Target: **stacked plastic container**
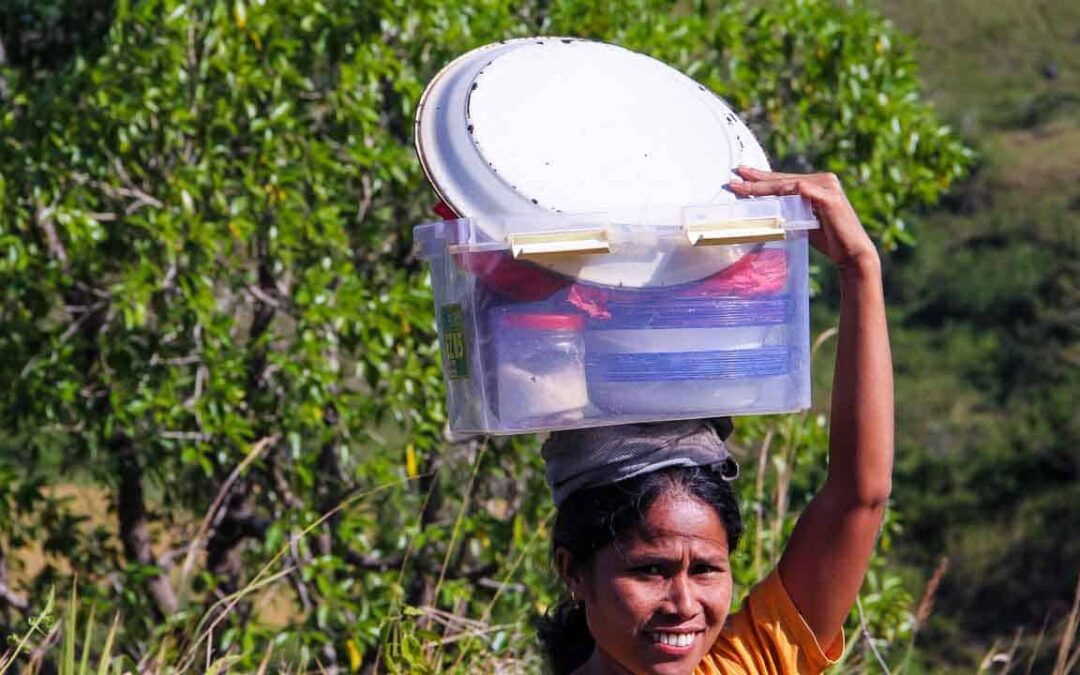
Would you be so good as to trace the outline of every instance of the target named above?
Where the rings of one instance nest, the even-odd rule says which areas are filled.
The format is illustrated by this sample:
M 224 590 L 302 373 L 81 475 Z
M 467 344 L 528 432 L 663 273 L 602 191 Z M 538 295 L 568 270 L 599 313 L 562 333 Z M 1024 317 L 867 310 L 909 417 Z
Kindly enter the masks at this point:
M 525 235 L 547 234 L 542 252 L 514 249 L 520 218 L 484 218 L 438 221 L 417 227 L 414 235 L 430 265 L 443 353 L 451 428 L 460 432 L 508 433 L 718 415 L 787 412 L 810 406 L 806 229 L 817 225 L 803 200 L 793 196 L 684 209 L 670 226 L 604 223 L 583 239 L 582 217 L 535 219 Z M 740 248 L 737 261 L 705 279 L 670 286 L 635 288 L 592 284 L 553 272 L 537 262 L 546 256 L 608 258 L 611 265 L 629 262 L 640 247 L 660 248 L 692 265 L 695 258 L 714 254 L 714 246 Z M 605 241 L 608 253 L 566 251 L 572 245 L 590 246 Z M 772 239 L 747 245 L 750 238 Z
M 582 63 L 618 70 L 629 57 L 629 70 L 646 74 L 623 87 L 632 96 L 654 76 L 659 89 L 666 85 L 664 66 L 632 52 L 594 43 L 537 40 L 495 45 L 461 57 L 432 82 L 418 113 L 418 145 L 425 170 L 442 198 L 468 217 L 424 223 L 413 230 L 419 249 L 430 265 L 447 390 L 450 427 L 457 432 L 508 434 L 623 423 L 802 410 L 810 405 L 806 230 L 818 226 L 807 203 L 797 196 L 740 200 L 712 189 L 730 168 L 718 167 L 715 178 L 701 175 L 720 162 L 768 165 L 746 127 L 716 98 L 683 75 L 675 73 L 672 97 L 684 89 L 703 102 L 704 122 L 722 126 L 723 152 L 692 148 L 663 172 L 665 185 L 619 158 L 601 167 L 608 178 L 575 189 L 593 174 L 581 173 L 575 145 L 548 148 L 518 130 L 503 131 L 504 118 L 535 112 L 529 130 L 563 113 L 535 95 L 537 84 L 517 89 L 507 74 L 542 73 L 544 62 L 560 76 Z M 613 202 L 617 207 L 574 213 L 559 206 Z M 507 114 L 505 102 L 533 96 Z M 502 97 L 476 98 L 478 85 Z M 698 102 L 692 97 L 675 108 L 677 115 Z M 615 154 L 640 157 L 636 149 L 617 148 Z M 547 97 L 560 84 L 557 77 L 542 90 Z M 653 127 L 623 133 L 638 140 Z M 644 157 L 666 146 L 645 145 Z M 595 106 L 580 108 L 579 116 L 593 114 Z M 688 199 L 699 194 L 710 198 L 703 204 Z M 624 90 L 603 92 L 607 102 Z M 687 169 L 702 154 L 708 162 Z M 655 206 L 660 192 L 668 205 Z M 686 169 L 682 181 L 670 174 Z M 588 146 L 587 135 L 573 141 Z M 611 126 L 602 119 L 593 128 Z

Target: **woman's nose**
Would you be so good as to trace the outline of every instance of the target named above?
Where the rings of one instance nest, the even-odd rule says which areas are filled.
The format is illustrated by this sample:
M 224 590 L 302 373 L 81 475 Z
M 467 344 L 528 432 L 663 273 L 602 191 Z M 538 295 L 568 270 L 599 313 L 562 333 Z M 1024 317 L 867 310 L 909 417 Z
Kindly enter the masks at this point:
M 669 600 L 675 613 L 681 618 L 688 618 L 694 616 L 697 612 L 697 603 L 694 596 L 694 588 L 687 575 L 681 574 L 677 574 L 671 578 L 669 589 Z

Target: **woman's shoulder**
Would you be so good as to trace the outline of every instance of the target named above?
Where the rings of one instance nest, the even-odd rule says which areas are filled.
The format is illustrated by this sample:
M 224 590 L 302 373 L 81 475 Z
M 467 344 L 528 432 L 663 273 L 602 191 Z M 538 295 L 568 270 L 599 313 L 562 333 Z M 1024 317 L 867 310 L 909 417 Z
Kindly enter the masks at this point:
M 738 673 L 753 675 L 796 673 L 818 673 L 833 665 L 843 652 L 843 635 L 839 636 L 824 650 L 793 603 L 775 569 L 763 580 L 751 588 L 739 611 L 731 615 L 715 645 L 706 656 L 698 670 L 703 675 Z

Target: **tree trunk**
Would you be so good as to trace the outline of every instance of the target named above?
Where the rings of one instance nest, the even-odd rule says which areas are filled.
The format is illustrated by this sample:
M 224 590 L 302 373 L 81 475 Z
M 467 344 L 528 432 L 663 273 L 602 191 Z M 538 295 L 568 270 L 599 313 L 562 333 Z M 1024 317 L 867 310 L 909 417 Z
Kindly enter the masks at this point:
M 207 570 L 216 578 L 218 593 L 227 595 L 238 590 L 243 568 L 242 543 L 247 538 L 263 539 L 270 524 L 270 520 L 255 514 L 250 478 L 242 478 L 233 485 L 219 512 L 207 545 Z M 245 396 L 248 409 L 256 414 L 265 407 L 260 399 L 268 390 L 266 376 L 268 349 L 266 338 L 276 313 L 275 301 L 278 291 L 274 278 L 270 249 L 269 230 L 272 224 L 270 216 L 263 216 L 256 234 L 257 293 L 252 312 L 252 322 L 249 328 Z M 272 419 L 259 415 L 255 420 L 254 430 L 260 437 L 269 435 Z M 250 602 L 239 602 L 233 611 L 239 622 L 244 623 L 250 618 L 251 611 Z M 228 471 L 224 466 L 216 465 L 217 485 L 224 485 Z
M 127 559 L 140 565 L 151 566 L 157 564 L 151 546 L 142 483 L 142 470 L 131 440 L 118 433 L 112 440 L 112 448 L 118 460 L 120 480 L 118 492 L 118 515 L 120 536 Z M 166 577 L 160 574 L 155 574 L 147 578 L 147 590 L 161 619 L 177 611 L 178 605 L 176 595 Z

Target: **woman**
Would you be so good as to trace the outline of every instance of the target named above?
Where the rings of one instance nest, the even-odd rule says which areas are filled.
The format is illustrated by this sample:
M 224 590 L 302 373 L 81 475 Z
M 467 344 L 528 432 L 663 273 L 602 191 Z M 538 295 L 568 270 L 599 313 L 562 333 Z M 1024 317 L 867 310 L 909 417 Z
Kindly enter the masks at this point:
M 740 612 L 728 617 L 733 585 L 727 559 L 742 532 L 735 496 L 728 483 L 737 471 L 722 444 L 728 428 L 700 421 L 559 432 L 544 444 L 549 479 L 559 510 L 553 540 L 556 566 L 572 597 L 542 624 L 540 633 L 556 673 L 810 673 L 823 671 L 843 652 L 843 624 L 856 598 L 873 549 L 891 487 L 893 444 L 893 389 L 879 256 L 833 174 L 792 175 L 739 167 L 740 181 L 729 186 L 737 196 L 801 195 L 811 201 L 821 223 L 810 242 L 838 265 L 842 293 L 838 349 L 832 398 L 828 477 L 799 520 L 775 571 L 752 589 Z

